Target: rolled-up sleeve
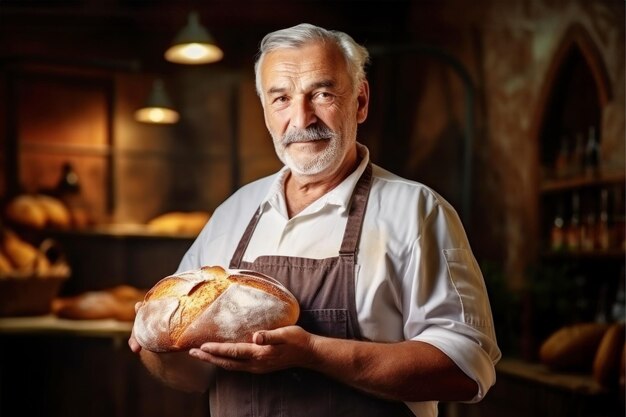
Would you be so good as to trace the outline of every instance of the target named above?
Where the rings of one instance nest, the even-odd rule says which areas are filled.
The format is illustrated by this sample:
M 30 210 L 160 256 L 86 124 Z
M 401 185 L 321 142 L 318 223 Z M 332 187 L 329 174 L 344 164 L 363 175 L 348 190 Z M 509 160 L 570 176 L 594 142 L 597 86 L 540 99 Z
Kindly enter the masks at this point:
M 460 369 L 477 382 L 479 389 L 477 394 L 470 402 L 480 401 L 495 382 L 495 365 L 501 356 L 496 340 L 491 309 L 483 277 L 470 247 L 464 230 L 456 212 L 451 206 L 444 202 L 433 206 L 421 223 L 419 232 L 404 279 L 404 293 L 403 312 L 405 323 L 404 333 L 407 339 L 425 342 L 435 346 L 452 359 Z

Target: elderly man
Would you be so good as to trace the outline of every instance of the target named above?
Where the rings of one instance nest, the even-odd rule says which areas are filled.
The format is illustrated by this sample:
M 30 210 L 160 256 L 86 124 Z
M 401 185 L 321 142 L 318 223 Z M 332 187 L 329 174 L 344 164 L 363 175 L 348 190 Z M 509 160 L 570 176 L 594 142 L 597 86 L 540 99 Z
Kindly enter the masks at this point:
M 246 185 L 222 204 L 179 264 L 179 272 L 213 264 L 259 271 L 278 279 L 297 297 L 302 311 L 298 325 L 256 332 L 251 343 L 207 343 L 190 350 L 188 355 L 218 367 L 210 388 L 211 416 L 436 416 L 438 400 L 480 401 L 495 382 L 494 366 L 501 356 L 495 340 L 490 307 L 482 276 L 456 212 L 440 195 L 424 185 L 397 176 L 371 163 L 367 148 L 357 142 L 357 127 L 368 115 L 369 89 L 364 70 L 369 53 L 346 34 L 305 24 L 267 34 L 263 40 L 255 67 L 257 89 L 278 157 L 286 165 L 278 173 Z M 139 351 L 138 343 L 131 337 L 131 349 Z

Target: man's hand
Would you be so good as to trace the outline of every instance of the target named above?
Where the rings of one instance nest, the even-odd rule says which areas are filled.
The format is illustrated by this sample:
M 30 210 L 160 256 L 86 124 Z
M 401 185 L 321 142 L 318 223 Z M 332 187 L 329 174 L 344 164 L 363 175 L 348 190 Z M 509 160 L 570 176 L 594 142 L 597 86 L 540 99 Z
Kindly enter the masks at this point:
M 131 334 L 128 341 L 129 346 L 132 352 L 137 353 L 141 352 L 141 347 L 137 341 L 134 336 L 134 334 L 131 330 Z M 142 304 L 144 302 L 137 302 L 134 307 L 135 309 L 135 315 Z
M 198 349 L 190 349 L 190 355 L 207 362 L 231 371 L 244 371 L 254 373 L 266 373 L 293 367 L 304 367 L 311 358 L 307 353 L 311 352 L 314 336 L 298 326 L 288 326 L 282 328 L 266 331 L 259 331 L 254 334 L 252 343 L 205 343 Z

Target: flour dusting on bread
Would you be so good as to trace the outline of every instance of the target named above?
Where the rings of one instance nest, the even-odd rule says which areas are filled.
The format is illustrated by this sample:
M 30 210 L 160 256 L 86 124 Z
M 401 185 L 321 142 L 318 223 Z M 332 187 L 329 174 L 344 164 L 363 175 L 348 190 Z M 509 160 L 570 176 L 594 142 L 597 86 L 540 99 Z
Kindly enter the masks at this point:
M 210 341 L 223 342 L 251 341 L 252 335 L 255 331 L 272 329 L 292 324 L 297 321 L 299 313 L 298 303 L 294 296 L 279 282 L 262 274 L 249 271 L 226 270 L 218 266 L 208 266 L 197 270 L 188 271 L 162 279 L 147 293 L 144 301 L 138 311 L 133 330 L 136 339 L 144 348 L 156 352 L 187 350 Z

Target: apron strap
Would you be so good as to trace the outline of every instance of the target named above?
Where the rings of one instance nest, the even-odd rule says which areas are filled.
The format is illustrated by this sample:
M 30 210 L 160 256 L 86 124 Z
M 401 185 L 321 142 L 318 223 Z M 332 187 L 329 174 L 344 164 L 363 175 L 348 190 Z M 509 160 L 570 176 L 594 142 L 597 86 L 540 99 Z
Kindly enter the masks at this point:
M 360 236 L 362 227 L 365 210 L 371 186 L 372 172 L 372 166 L 370 162 L 359 179 L 353 192 L 349 210 L 349 214 L 339 254 L 341 256 L 351 256 L 356 254 L 356 250 Z M 260 218 L 262 212 L 262 208 L 260 205 L 251 219 L 234 253 L 230 263 L 230 268 L 238 268 L 242 261 L 245 252 Z
M 356 185 L 350 205 L 348 219 L 344 233 L 343 241 L 339 253 L 340 256 L 348 256 L 355 255 L 358 243 L 360 238 L 364 215 L 368 199 L 371 186 L 372 172 L 372 166 L 369 162 L 367 166 Z
M 256 211 L 254 215 L 251 219 L 244 233 L 241 238 L 230 262 L 229 268 L 234 269 L 240 268 L 241 263 L 244 255 L 253 233 L 260 218 L 262 211 L 262 206 L 259 206 Z

